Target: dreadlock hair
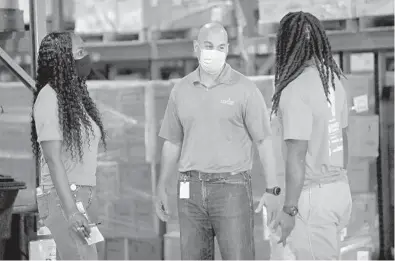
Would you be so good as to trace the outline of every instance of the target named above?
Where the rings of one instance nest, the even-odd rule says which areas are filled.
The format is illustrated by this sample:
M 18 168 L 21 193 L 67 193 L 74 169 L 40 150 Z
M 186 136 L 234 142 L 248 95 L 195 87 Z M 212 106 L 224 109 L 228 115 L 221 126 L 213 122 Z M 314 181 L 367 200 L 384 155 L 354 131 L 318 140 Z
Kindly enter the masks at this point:
M 276 51 L 275 80 L 275 92 L 272 99 L 272 114 L 277 114 L 282 91 L 287 85 L 298 77 L 308 65 L 308 62 L 313 61 L 319 73 L 328 102 L 329 100 L 329 76 L 334 90 L 335 89 L 334 74 L 339 78 L 343 75 L 340 69 L 336 63 L 332 55 L 331 47 L 323 26 L 319 20 L 313 14 L 302 12 L 290 12 L 282 18 L 277 34 Z
M 54 32 L 45 36 L 41 43 L 38 54 L 38 62 L 36 84 L 36 90 L 33 94 L 33 107 L 38 95 L 42 88 L 48 84 L 53 88 L 57 96 L 59 123 L 61 127 L 63 138 L 63 145 L 67 151 L 71 153 L 72 158 L 82 161 L 83 153 L 82 145 L 85 141 L 82 130 L 85 130 L 85 134 L 92 138 L 95 135 L 89 117 L 98 125 L 101 133 L 101 141 L 106 149 L 106 136 L 100 114 L 95 104 L 89 95 L 86 84 L 86 79 L 82 79 L 78 77 L 72 50 L 72 40 L 73 34 L 66 32 Z M 37 140 L 37 135 L 33 112 L 31 118 L 31 138 L 33 153 L 37 159 L 41 156 L 40 146 Z M 87 143 L 90 145 L 90 138 Z

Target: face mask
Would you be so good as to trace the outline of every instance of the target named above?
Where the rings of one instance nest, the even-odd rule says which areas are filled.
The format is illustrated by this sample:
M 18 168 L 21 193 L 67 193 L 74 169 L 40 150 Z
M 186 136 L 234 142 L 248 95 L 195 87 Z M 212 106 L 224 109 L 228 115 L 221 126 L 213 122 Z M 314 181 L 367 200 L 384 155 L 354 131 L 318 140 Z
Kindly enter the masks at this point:
M 199 58 L 199 63 L 203 70 L 209 74 L 211 74 L 215 75 L 220 73 L 225 63 L 226 59 L 226 53 L 216 50 L 211 50 L 201 49 L 200 60 Z
M 75 61 L 77 73 L 79 77 L 84 79 L 87 78 L 90 73 L 92 69 L 92 63 L 89 55 L 87 55 L 78 60 L 76 59 Z

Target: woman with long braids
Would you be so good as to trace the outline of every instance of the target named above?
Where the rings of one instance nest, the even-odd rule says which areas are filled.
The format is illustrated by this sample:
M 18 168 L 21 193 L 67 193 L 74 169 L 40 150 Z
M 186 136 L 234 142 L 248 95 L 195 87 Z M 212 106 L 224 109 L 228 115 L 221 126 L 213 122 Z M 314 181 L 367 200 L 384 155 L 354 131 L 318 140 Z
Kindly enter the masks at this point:
M 352 202 L 346 171 L 347 161 L 347 142 L 346 129 L 348 125 L 348 108 L 345 90 L 340 80 L 342 73 L 335 62 L 331 51 L 331 47 L 322 24 L 316 17 L 309 13 L 301 12 L 291 12 L 283 17 L 277 34 L 276 56 L 275 91 L 273 98 L 272 114 L 276 115 L 281 127 L 286 149 L 283 153 L 286 163 L 285 200 L 283 210 L 276 221 L 274 227 L 280 226 L 282 235 L 280 242 L 287 243 L 297 259 L 312 260 L 316 259 L 329 260 L 338 259 L 340 251 L 340 233 L 347 224 L 350 218 Z
M 37 197 L 38 208 L 40 218 L 49 229 L 55 240 L 58 254 L 58 258 L 71 260 L 98 259 L 96 245 L 88 245 L 85 239 L 90 237 L 90 229 L 97 220 L 97 202 L 95 196 L 97 158 L 98 148 L 100 141 L 105 145 L 105 135 L 100 115 L 96 105 L 90 97 L 85 82 L 91 70 L 91 64 L 89 56 L 84 47 L 82 39 L 71 33 L 50 33 L 42 40 L 39 50 L 36 89 L 34 96 L 31 130 L 34 155 L 41 161 L 41 174 Z

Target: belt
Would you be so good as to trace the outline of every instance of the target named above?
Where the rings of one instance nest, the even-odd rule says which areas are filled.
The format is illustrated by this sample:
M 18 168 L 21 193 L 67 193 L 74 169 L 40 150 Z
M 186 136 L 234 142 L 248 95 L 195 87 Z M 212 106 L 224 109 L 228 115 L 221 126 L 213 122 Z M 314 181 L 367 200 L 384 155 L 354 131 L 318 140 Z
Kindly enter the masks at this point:
M 201 181 L 208 181 L 221 179 L 225 179 L 231 176 L 238 175 L 238 174 L 247 173 L 247 171 L 233 172 L 213 173 L 208 173 L 197 171 L 192 170 L 192 171 L 181 172 L 181 174 L 186 176 L 191 177 L 197 178 Z

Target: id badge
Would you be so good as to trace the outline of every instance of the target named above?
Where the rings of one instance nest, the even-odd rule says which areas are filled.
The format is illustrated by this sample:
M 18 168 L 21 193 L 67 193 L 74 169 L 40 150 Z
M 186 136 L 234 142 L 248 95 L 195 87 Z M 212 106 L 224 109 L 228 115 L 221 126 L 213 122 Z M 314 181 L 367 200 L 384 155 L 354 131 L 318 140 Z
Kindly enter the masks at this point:
M 81 201 L 77 201 L 76 204 L 78 211 L 82 214 L 86 216 L 86 212 L 84 207 Z
M 190 183 L 185 181 L 181 181 L 180 184 L 180 193 L 179 195 L 180 199 L 189 199 L 190 195 Z

